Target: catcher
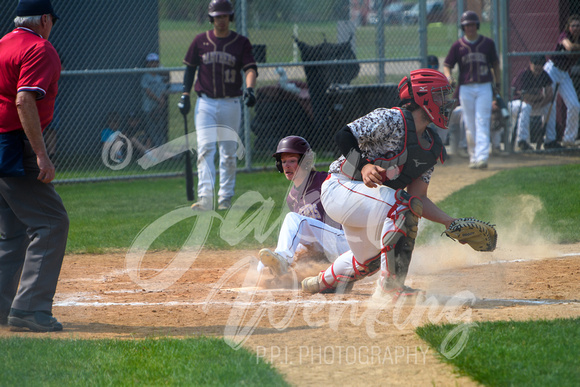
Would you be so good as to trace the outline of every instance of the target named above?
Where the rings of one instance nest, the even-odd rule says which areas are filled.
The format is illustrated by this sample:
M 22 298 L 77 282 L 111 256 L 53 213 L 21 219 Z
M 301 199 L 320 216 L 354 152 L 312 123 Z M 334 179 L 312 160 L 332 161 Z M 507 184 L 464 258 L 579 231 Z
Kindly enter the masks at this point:
M 492 225 L 470 218 L 456 219 L 445 213 L 428 198 L 427 189 L 437 160 L 444 162 L 446 155 L 444 146 L 436 132 L 426 126 L 432 122 L 438 127 L 446 129 L 450 115 L 454 108 L 453 90 L 444 74 L 430 69 L 419 69 L 412 72 L 399 83 L 399 94 L 402 108 L 379 108 L 345 126 L 336 133 L 335 138 L 342 156 L 329 166 L 330 177 L 322 184 L 322 203 L 328 215 L 343 225 L 352 254 L 339 256 L 330 267 L 315 277 L 308 277 L 302 281 L 302 290 L 310 293 L 339 291 L 349 288 L 353 282 L 372 274 L 371 268 L 380 258 L 381 273 L 374 297 L 388 301 L 417 292 L 404 286 L 417 234 L 417 227 L 420 216 L 447 227 L 447 235 L 480 250 L 490 251 L 495 248 L 497 235 Z

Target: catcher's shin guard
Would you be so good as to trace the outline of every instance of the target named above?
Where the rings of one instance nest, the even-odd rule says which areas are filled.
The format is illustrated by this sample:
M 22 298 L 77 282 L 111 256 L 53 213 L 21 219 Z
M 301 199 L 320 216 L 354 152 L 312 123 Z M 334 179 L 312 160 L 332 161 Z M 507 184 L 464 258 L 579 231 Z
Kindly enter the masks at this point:
M 417 235 L 419 218 L 422 216 L 423 204 L 419 198 L 410 195 L 406 192 L 402 190 L 398 190 L 395 195 L 396 203 L 403 206 L 403 209 L 394 214 L 389 214 L 390 217 L 394 219 L 394 230 L 386 233 L 383 237 L 383 252 L 386 256 L 386 274 L 382 284 L 384 289 L 403 286 L 407 275 L 415 242 Z M 393 205 L 393 209 L 398 208 Z

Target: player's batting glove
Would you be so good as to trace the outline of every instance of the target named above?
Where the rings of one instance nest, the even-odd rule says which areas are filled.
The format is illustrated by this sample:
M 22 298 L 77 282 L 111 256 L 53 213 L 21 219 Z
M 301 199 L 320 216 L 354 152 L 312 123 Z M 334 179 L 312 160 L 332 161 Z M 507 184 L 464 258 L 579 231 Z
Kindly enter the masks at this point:
M 255 95 L 254 90 L 253 88 L 247 88 L 244 94 L 244 99 L 246 106 L 251 107 L 253 107 L 256 103 L 256 99 Z
M 191 96 L 183 94 L 185 95 L 182 95 L 178 104 L 178 107 L 181 113 L 181 114 L 186 115 L 190 112 L 191 105 L 190 101 L 190 97 Z

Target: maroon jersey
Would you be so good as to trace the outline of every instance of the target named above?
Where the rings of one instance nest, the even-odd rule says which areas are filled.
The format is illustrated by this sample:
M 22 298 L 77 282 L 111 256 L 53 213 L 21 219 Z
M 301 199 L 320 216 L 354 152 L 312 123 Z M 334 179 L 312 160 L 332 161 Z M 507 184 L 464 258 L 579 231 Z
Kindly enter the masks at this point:
M 558 68 L 563 71 L 569 71 L 572 66 L 578 61 L 580 57 L 580 53 L 577 55 L 553 55 L 549 58 L 554 64 Z M 566 51 L 566 49 L 562 43 L 563 40 L 568 39 L 575 43 L 580 43 L 572 41 L 572 34 L 568 31 L 563 31 L 560 35 L 554 51 Z
M 476 41 L 471 43 L 463 37 L 455 42 L 451 47 L 444 61 L 444 65 L 452 69 L 457 63 L 459 68 L 459 85 L 475 83 L 487 83 L 493 80 L 490 70 L 499 61 L 494 41 L 484 36 L 480 35 Z
M 46 128 L 53 118 L 54 104 L 58 89 L 57 81 L 59 80 L 61 69 L 61 63 L 58 55 L 51 43 L 28 28 L 19 27 L 3 37 L 0 42 L 0 99 L 0 133 L 23 129 L 22 127 L 15 102 L 17 93 L 23 91 L 35 92 L 37 96 L 37 107 L 42 129 Z
M 253 68 L 257 71 L 257 67 L 253 56 L 251 43 L 247 38 L 232 31 L 227 38 L 217 38 L 212 29 L 195 37 L 189 48 L 184 60 L 185 65 L 199 68 L 194 90 L 199 94 L 203 93 L 212 98 L 218 98 L 237 97 L 242 95 L 242 77 L 241 70 L 246 71 Z
M 287 198 L 287 203 L 291 211 L 307 217 L 313 218 L 321 221 L 330 226 L 340 229 L 341 225 L 333 220 L 326 214 L 320 199 L 321 190 L 321 186 L 328 176 L 328 172 L 323 172 L 311 171 L 308 177 L 299 188 L 293 186 Z

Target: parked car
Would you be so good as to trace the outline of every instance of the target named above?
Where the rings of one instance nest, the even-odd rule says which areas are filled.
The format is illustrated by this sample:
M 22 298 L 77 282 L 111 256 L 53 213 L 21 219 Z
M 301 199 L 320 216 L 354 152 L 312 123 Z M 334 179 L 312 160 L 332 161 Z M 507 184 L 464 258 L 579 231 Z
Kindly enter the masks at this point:
M 427 23 L 440 22 L 444 21 L 444 2 L 441 0 L 430 0 L 426 2 Z M 417 24 L 419 20 L 419 3 L 417 3 L 408 10 L 404 12 L 403 19 L 403 24 Z
M 402 24 L 403 20 L 404 13 L 415 5 L 412 3 L 406 3 L 399 2 L 395 3 L 391 3 L 386 8 L 385 6 L 384 13 L 385 24 Z
M 414 3 L 400 2 L 394 2 L 384 7 L 383 11 L 384 19 L 384 23 L 388 25 L 397 24 L 402 24 L 404 12 L 408 10 L 415 5 Z M 374 24 L 378 24 L 378 17 L 377 13 L 372 13 L 369 17 L 369 23 Z

